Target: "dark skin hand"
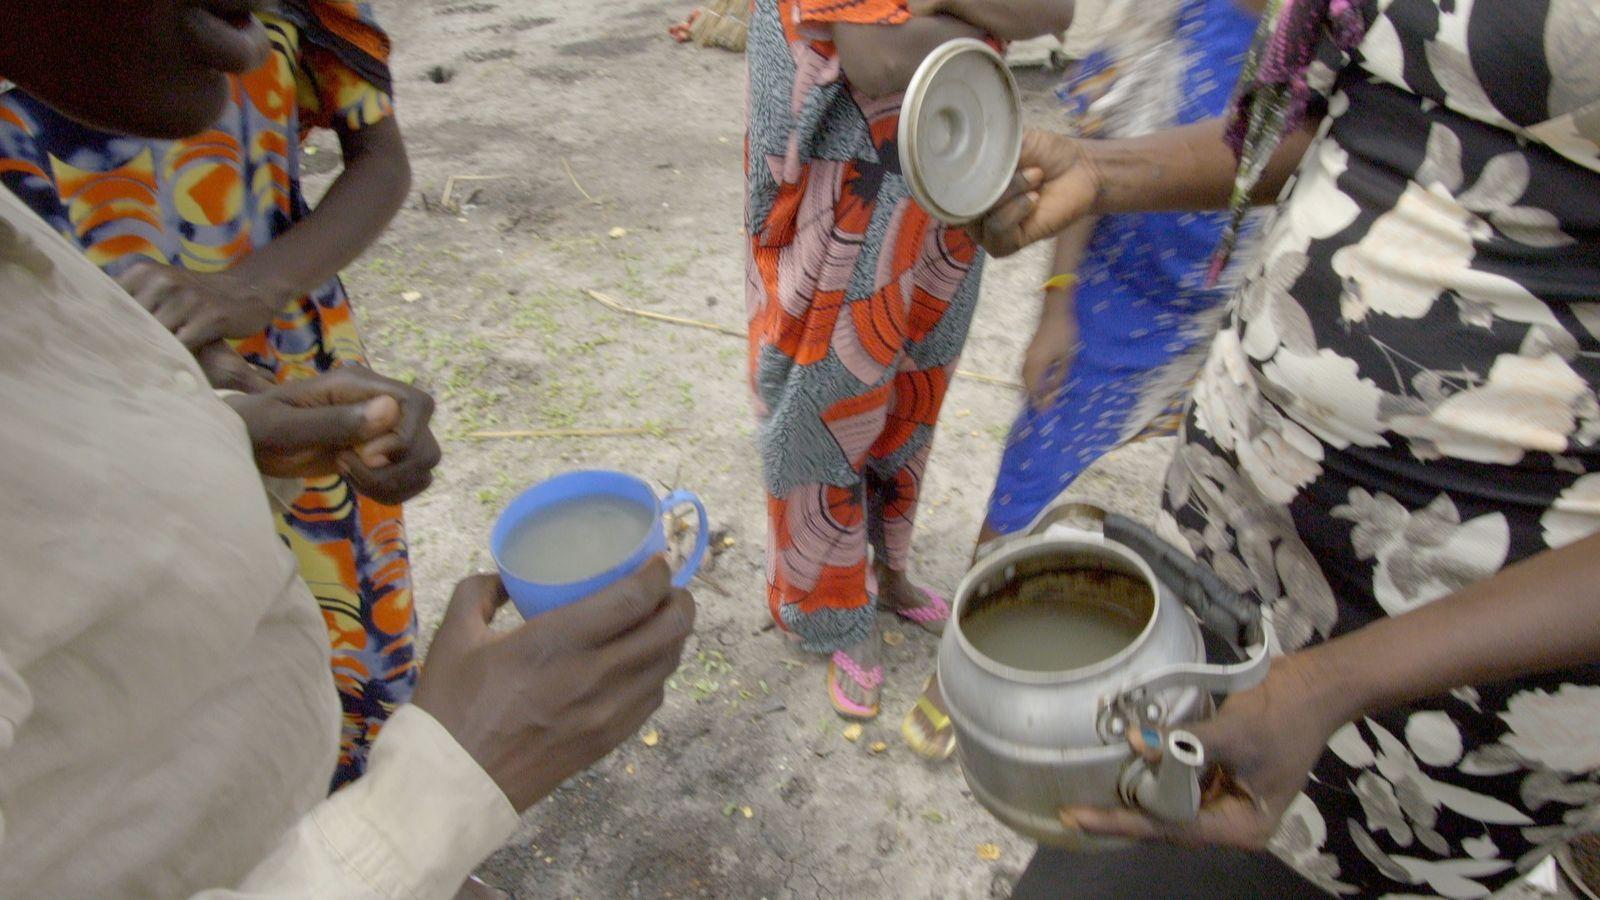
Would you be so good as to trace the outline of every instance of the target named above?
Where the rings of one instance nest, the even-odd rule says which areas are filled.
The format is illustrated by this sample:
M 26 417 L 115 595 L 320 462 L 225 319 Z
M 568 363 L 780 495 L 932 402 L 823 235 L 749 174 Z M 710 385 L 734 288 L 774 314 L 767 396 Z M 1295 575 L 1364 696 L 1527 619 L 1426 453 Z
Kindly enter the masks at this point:
M 1328 692 L 1338 690 L 1338 684 L 1318 680 L 1322 675 L 1314 661 L 1300 653 L 1275 659 L 1267 679 L 1256 688 L 1228 698 L 1214 720 L 1185 726 L 1202 744 L 1210 769 L 1199 816 L 1192 823 L 1170 824 L 1136 811 L 1077 807 L 1062 810 L 1063 825 L 1090 833 L 1158 840 L 1189 846 L 1213 844 L 1252 850 L 1264 849 L 1293 800 L 1305 787 L 1311 771 L 1335 731 L 1344 724 L 1343 714 Z M 1129 737 L 1132 750 L 1157 765 L 1162 753 L 1135 734 Z
M 304 478 L 343 474 L 361 494 L 384 503 L 399 504 L 421 493 L 432 483 L 432 472 L 441 458 L 440 448 L 428 425 L 435 404 L 426 393 L 358 366 L 346 366 L 316 378 L 290 382 L 253 394 L 225 398 L 246 423 L 260 472 L 273 477 Z
M 333 278 L 382 234 L 409 193 L 410 169 L 398 124 L 391 118 L 363 129 L 339 132 L 345 161 L 343 170 L 318 206 L 294 227 L 224 272 L 200 273 L 144 261 L 127 271 L 119 280 L 123 287 L 189 349 L 196 350 L 222 338 L 241 339 L 260 333 L 286 305 Z
M 276 382 L 261 368 L 249 362 L 225 341 L 217 340 L 199 348 L 194 354 L 210 385 L 217 390 L 253 394 L 276 388 Z
M 226 339 L 241 339 L 260 333 L 269 325 L 282 305 L 276 296 L 247 281 L 234 270 L 205 273 L 141 260 L 117 279 L 120 285 L 166 329 L 198 356 L 202 347 Z M 259 252 L 270 252 L 270 246 Z
M 1065 286 L 1046 289 L 1042 300 L 1039 321 L 1034 335 L 1025 351 L 1021 374 L 1031 407 L 1040 414 L 1054 404 L 1072 365 L 1078 339 L 1075 306 L 1076 282 Z M 1093 219 L 1086 219 L 1076 223 L 1058 237 L 1049 278 L 1062 275 L 1075 276 L 1084 250 L 1093 231 Z
M 994 256 L 1006 257 L 1033 243 L 1056 235 L 1086 216 L 1119 213 L 1226 209 L 1233 188 L 1236 161 L 1223 140 L 1224 121 L 1219 118 L 1131 139 L 1082 140 L 1042 131 L 1026 133 L 1017 173 L 1006 197 L 968 231 Z M 1255 203 L 1273 203 L 1314 138 L 1317 123 L 1310 123 L 1285 137 L 1251 196 Z
M 637 731 L 663 702 L 665 680 L 677 670 L 684 643 L 694 627 L 695 603 L 688 592 L 671 588 L 669 567 L 659 556 L 628 578 L 590 598 L 537 617 L 508 632 L 493 632 L 488 624 L 507 597 L 497 577 L 482 574 L 459 584 L 427 657 L 413 702 L 436 718 L 495 781 L 519 812 L 531 807 L 572 776 L 592 765 Z

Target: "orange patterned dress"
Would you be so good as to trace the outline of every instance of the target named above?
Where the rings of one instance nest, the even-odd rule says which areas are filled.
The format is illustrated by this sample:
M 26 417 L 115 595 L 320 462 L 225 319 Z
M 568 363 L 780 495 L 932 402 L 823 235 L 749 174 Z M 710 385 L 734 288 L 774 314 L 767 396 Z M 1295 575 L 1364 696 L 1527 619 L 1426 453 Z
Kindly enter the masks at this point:
M 0 96 L 0 181 L 113 276 L 142 258 L 203 272 L 223 270 L 288 230 L 308 211 L 299 182 L 300 140 L 311 128 L 326 127 L 344 135 L 392 116 L 386 35 L 371 20 L 367 5 L 323 0 L 285 0 L 278 16 L 264 17 L 276 51 L 261 69 L 235 80 L 232 102 L 213 129 L 179 142 L 136 139 L 100 132 L 68 119 L 18 89 Z M 297 556 L 302 575 L 321 604 L 329 632 L 333 671 L 346 713 L 336 785 L 358 776 L 381 724 L 394 707 L 410 698 L 417 675 L 414 615 L 408 552 L 401 510 L 358 495 L 342 477 L 311 481 L 280 523 L 280 534 Z M 236 344 L 241 353 L 281 381 L 305 378 L 349 362 L 365 363 L 364 351 L 343 286 L 335 279 L 287 306 L 265 332 Z
M 904 3 L 891 0 L 755 0 L 748 44 L 747 198 L 749 365 L 768 502 L 768 601 L 775 620 L 812 652 L 831 653 L 870 637 L 876 605 L 868 547 L 893 570 L 906 570 L 921 486 L 939 411 L 965 341 L 978 297 L 982 253 L 963 231 L 942 226 L 914 203 L 900 171 L 897 144 L 899 96 L 871 100 L 851 91 L 826 30 L 834 23 L 893 25 L 910 18 Z

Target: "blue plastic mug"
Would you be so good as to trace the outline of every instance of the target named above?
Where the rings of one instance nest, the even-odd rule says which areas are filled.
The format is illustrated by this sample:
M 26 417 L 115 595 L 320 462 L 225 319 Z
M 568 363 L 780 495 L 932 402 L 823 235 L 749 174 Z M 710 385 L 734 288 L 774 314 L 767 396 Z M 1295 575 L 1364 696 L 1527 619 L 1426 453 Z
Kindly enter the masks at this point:
M 661 499 L 647 483 L 632 475 L 614 471 L 578 471 L 560 475 L 526 490 L 511 502 L 498 519 L 491 533 L 491 551 L 510 599 L 525 618 L 531 618 L 588 597 L 632 574 L 652 557 L 668 551 L 663 519 L 666 513 L 684 506 L 692 506 L 698 514 L 698 530 L 695 545 L 684 565 L 673 577 L 672 584 L 679 588 L 687 586 L 703 563 L 709 544 L 708 516 L 701 500 L 691 492 L 678 490 Z M 554 506 L 595 496 L 610 496 L 634 502 L 654 512 L 653 527 L 633 553 L 612 569 L 586 580 L 562 584 L 546 584 L 529 581 L 510 571 L 502 560 L 505 543 L 521 524 Z

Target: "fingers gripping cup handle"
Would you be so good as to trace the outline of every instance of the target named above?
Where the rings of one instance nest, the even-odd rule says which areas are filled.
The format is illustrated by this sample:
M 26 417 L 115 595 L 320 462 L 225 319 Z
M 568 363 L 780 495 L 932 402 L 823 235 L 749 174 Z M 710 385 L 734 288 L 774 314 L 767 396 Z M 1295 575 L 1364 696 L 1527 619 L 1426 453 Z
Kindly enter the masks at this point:
M 698 526 L 694 546 L 680 570 L 674 574 L 672 585 L 677 588 L 684 588 L 692 581 L 703 563 L 709 547 L 709 522 L 707 512 L 701 500 L 694 493 L 684 490 L 671 492 L 662 502 L 663 512 L 670 513 L 684 506 L 692 506 L 698 515 Z

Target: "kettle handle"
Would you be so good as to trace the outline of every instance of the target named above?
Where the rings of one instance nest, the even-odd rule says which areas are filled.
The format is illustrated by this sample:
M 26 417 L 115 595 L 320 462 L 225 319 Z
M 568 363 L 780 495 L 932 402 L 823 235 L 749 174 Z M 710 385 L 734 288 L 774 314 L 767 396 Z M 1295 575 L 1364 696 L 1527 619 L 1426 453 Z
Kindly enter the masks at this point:
M 1259 642 L 1245 650 L 1246 657 L 1242 662 L 1226 665 L 1216 665 L 1204 663 L 1185 663 L 1169 665 L 1152 670 L 1121 688 L 1116 701 L 1117 706 L 1136 709 L 1152 694 L 1174 687 L 1197 687 L 1210 694 L 1230 694 L 1246 690 L 1259 684 L 1266 676 L 1271 663 L 1271 640 L 1265 637 Z
M 1119 542 L 1143 557 L 1161 581 L 1178 596 L 1208 630 L 1224 640 L 1242 660 L 1233 664 L 1181 663 L 1154 669 L 1121 689 L 1113 705 L 1124 710 L 1141 708 L 1152 694 L 1174 687 L 1196 687 L 1212 694 L 1231 694 L 1254 687 L 1265 678 L 1271 661 L 1271 635 L 1263 625 L 1260 607 L 1227 586 L 1214 571 L 1193 559 L 1143 525 L 1118 514 L 1107 513 L 1103 527 L 1107 539 Z
M 1106 539 L 1122 544 L 1143 557 L 1157 576 L 1197 617 L 1208 630 L 1222 639 L 1242 657 L 1248 655 L 1248 649 L 1263 642 L 1262 616 L 1259 606 L 1246 600 L 1224 583 L 1214 571 L 1191 558 L 1145 526 L 1120 514 L 1106 513 L 1102 529 Z

